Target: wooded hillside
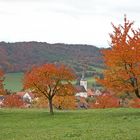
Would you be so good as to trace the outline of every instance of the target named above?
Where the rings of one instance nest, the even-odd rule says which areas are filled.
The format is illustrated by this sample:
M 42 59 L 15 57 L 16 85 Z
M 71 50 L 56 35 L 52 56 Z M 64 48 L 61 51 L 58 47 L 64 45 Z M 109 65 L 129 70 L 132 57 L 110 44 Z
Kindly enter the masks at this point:
M 0 67 L 1 67 L 7 72 L 19 72 L 24 71 L 28 69 L 33 65 L 38 65 L 49 62 L 54 63 L 61 62 L 66 64 L 72 67 L 77 71 L 75 72 L 81 72 L 83 68 L 82 66 L 85 65 L 89 71 L 92 70 L 97 67 L 97 68 L 102 67 L 102 60 L 100 52 L 100 49 L 94 46 L 90 45 L 83 45 L 59 44 L 61 43 L 55 44 L 51 44 L 43 42 L 22 42 L 12 43 L 0 42 Z

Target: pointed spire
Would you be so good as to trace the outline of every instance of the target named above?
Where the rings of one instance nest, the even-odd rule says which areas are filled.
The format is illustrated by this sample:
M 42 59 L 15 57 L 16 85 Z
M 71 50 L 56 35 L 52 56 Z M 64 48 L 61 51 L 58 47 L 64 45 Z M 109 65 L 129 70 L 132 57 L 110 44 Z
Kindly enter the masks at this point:
M 85 74 L 83 70 L 81 80 L 84 80 L 85 78 Z

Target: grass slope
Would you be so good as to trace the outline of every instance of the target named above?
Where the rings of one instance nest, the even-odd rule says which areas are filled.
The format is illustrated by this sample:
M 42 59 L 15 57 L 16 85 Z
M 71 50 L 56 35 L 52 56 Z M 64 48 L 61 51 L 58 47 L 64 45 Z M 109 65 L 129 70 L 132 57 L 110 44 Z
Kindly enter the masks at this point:
M 57 111 L 54 116 L 50 116 L 47 110 L 43 109 L 39 110 L 40 109 L 26 109 L 28 110 L 20 109 L 0 109 L 0 140 L 57 140 L 140 140 L 140 109 L 111 109 L 89 110 L 67 111 Z
M 7 73 L 5 76 L 4 84 L 4 88 L 12 91 L 20 91 L 21 90 L 23 86 L 22 83 L 23 73 Z
M 5 89 L 7 89 L 15 92 L 16 91 L 20 91 L 23 87 L 22 81 L 23 77 L 23 73 L 7 73 L 5 76 L 4 85 Z M 91 88 L 95 82 L 96 81 L 92 78 L 94 77 L 89 77 L 87 78 L 86 78 L 88 83 L 88 87 Z M 77 81 L 73 82 L 75 85 L 76 82 Z

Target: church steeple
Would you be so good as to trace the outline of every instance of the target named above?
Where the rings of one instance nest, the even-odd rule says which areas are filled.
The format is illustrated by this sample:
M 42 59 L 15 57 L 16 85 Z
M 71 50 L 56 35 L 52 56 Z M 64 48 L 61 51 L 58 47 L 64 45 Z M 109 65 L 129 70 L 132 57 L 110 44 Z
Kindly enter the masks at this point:
M 82 76 L 80 82 L 80 86 L 83 86 L 87 92 L 87 82 L 85 78 L 85 74 L 83 70 Z
M 85 80 L 85 72 L 83 70 L 81 80 Z

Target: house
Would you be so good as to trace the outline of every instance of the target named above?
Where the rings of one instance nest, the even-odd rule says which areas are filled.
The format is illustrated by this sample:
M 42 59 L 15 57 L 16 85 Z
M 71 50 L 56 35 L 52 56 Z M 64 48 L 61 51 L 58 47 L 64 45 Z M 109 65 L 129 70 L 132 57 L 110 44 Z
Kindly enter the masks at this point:
M 16 94 L 20 96 L 23 100 L 24 101 L 28 103 L 31 103 L 35 97 L 33 93 L 31 92 L 17 92 Z
M 0 95 L 0 107 L 4 106 L 3 105 L 3 102 L 5 97 L 2 95 Z
M 103 94 L 100 90 L 96 90 L 94 93 L 94 96 L 99 96 Z
M 90 89 L 88 89 L 87 92 L 87 96 L 89 97 L 93 97 L 94 95 L 94 90 Z
M 76 95 L 74 96 L 78 97 L 82 97 L 87 98 L 87 92 L 83 86 L 79 85 L 80 86 L 76 86 Z

